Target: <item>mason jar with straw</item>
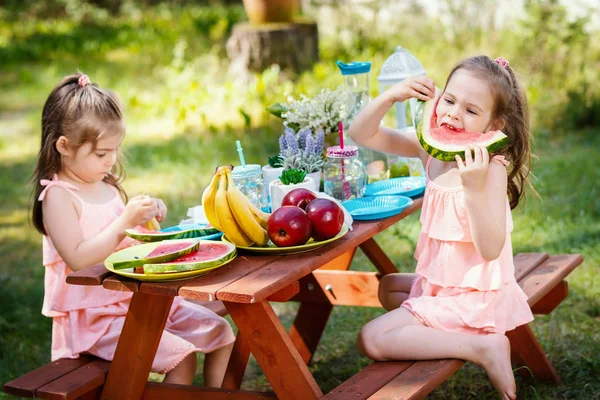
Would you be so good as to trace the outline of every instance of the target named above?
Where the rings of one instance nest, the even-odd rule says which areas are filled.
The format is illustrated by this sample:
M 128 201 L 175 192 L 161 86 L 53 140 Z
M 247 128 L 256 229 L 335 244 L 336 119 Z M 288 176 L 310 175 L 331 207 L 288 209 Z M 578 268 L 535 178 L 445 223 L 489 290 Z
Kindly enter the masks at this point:
M 340 135 L 340 145 L 328 147 L 326 155 L 328 159 L 324 166 L 324 192 L 337 200 L 343 201 L 363 197 L 366 186 L 366 172 L 363 164 L 358 158 L 358 147 L 354 146 L 344 146 L 343 127 L 341 122 L 339 127 Z
M 234 166 L 232 173 L 233 181 L 236 187 L 242 191 L 254 205 L 266 211 L 267 204 L 266 197 L 263 193 L 263 182 L 261 166 L 258 164 L 246 164 L 243 153 L 243 149 L 239 140 L 237 140 L 236 144 L 241 166 Z

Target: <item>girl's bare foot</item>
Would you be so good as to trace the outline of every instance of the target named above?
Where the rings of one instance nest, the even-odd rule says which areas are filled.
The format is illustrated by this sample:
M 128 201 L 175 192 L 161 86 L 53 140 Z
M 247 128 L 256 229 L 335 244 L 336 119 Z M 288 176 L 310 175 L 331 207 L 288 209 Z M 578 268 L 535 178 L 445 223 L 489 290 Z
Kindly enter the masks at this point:
M 512 369 L 510 355 L 510 343 L 507 337 L 501 334 L 493 334 L 480 337 L 481 343 L 481 347 L 479 353 L 479 360 L 478 364 L 485 370 L 490 380 L 499 393 L 503 400 L 516 400 L 516 386 Z

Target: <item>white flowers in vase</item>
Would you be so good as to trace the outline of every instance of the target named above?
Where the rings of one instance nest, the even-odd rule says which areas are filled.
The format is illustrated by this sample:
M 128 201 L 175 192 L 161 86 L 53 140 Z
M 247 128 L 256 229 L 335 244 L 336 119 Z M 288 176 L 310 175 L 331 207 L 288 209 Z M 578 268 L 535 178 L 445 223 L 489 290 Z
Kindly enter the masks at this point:
M 289 95 L 287 103 L 278 103 L 268 107 L 268 111 L 274 115 L 281 118 L 285 126 L 299 132 L 300 129 L 307 128 L 314 132 L 321 130 L 327 135 L 338 131 L 338 123 L 345 120 L 348 114 L 347 106 L 348 100 L 348 96 L 346 91 L 343 86 L 340 86 L 333 91 L 327 88 L 321 90 L 318 94 L 311 98 L 305 95 L 300 95 L 299 100 Z

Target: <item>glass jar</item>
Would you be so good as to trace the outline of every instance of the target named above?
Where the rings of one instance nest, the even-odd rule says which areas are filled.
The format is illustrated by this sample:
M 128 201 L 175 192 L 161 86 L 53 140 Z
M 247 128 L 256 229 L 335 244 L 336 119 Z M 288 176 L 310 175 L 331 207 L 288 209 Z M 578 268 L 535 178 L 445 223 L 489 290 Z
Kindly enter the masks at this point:
M 343 201 L 363 197 L 366 186 L 366 172 L 363 164 L 358 158 L 358 148 L 355 146 L 345 146 L 343 149 L 338 146 L 327 147 L 327 161 L 324 166 L 324 192 L 337 200 Z
M 257 164 L 249 164 L 245 166 L 235 166 L 232 172 L 232 177 L 235 185 L 253 204 L 261 209 L 266 209 L 267 203 L 266 198 L 263 194 L 263 181 L 261 169 L 261 166 Z

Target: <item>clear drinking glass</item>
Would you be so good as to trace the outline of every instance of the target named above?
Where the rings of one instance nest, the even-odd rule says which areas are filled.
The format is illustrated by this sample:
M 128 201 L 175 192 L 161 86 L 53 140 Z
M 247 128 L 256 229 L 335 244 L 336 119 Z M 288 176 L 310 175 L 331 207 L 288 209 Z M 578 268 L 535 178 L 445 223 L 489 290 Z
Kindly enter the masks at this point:
M 263 194 L 263 182 L 261 166 L 257 164 L 247 164 L 245 167 L 241 166 L 235 166 L 232 172 L 232 175 L 235 186 L 256 206 L 262 209 L 266 208 L 267 204 L 266 198 Z

